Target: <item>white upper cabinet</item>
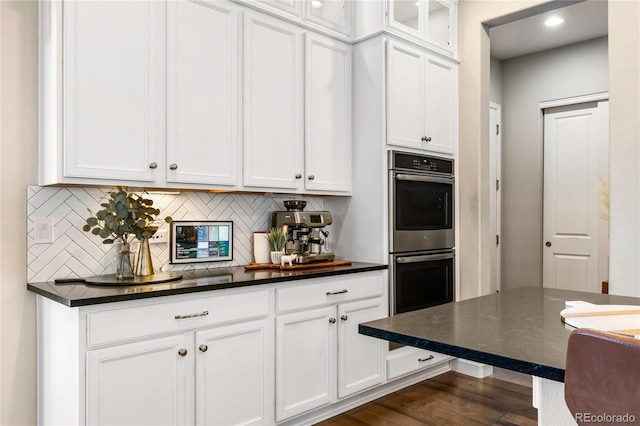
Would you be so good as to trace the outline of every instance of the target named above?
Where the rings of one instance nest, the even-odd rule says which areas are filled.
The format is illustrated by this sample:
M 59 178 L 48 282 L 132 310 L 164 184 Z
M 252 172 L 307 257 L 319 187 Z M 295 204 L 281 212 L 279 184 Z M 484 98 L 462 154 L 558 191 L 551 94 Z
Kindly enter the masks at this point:
M 339 191 L 350 191 L 351 185 L 351 50 L 349 45 L 317 34 L 307 33 L 305 39 L 305 189 L 310 190 Z
M 455 52 L 455 34 L 456 28 L 455 24 L 457 9 L 455 4 L 444 0 L 388 0 L 387 24 L 389 29 L 409 38 L 425 41 L 450 52 Z
M 352 12 L 352 1 L 348 0 L 235 0 L 253 8 L 261 10 L 278 16 L 307 28 L 345 40 L 347 40 L 351 34 Z
M 301 30 L 296 26 L 262 14 L 245 12 L 244 19 L 244 133 L 244 186 L 293 189 L 299 188 L 303 173 L 303 94 L 302 37 Z
M 40 105 L 41 183 L 90 183 L 101 184 L 112 180 L 123 181 L 153 182 L 163 178 L 161 168 L 164 131 L 164 3 L 151 0 L 111 2 L 101 1 L 56 3 L 46 2 L 40 3 L 43 28 L 40 34 L 41 47 L 41 92 Z
M 356 41 L 378 33 L 383 32 L 411 41 L 442 55 L 455 57 L 457 53 L 457 1 L 441 0 L 370 0 L 354 2 L 354 17 L 353 34 Z
M 389 40 L 387 47 L 387 144 L 454 155 L 457 137 L 457 109 L 456 105 L 457 91 L 457 65 L 453 62 L 437 59 L 424 50 L 412 47 L 405 43 Z
M 166 179 L 169 183 L 225 185 L 233 187 L 239 184 L 239 88 L 239 71 L 238 60 L 239 48 L 238 7 L 231 3 L 216 1 L 201 2 L 183 1 L 168 1 L 167 7 L 167 128 Z
M 304 34 L 305 54 L 303 58 L 303 33 L 299 27 L 259 13 L 244 12 L 244 109 L 243 114 L 244 186 L 260 189 L 276 189 L 291 192 L 330 193 L 346 193 L 351 190 L 351 49 L 349 45 L 309 31 Z
M 351 9 L 352 1 L 344 0 L 304 0 L 305 19 L 307 21 L 337 32 L 346 36 L 350 36 L 351 28 L 350 22 L 351 18 Z
M 429 151 L 451 154 L 455 154 L 457 137 L 457 65 L 428 55 L 425 59 L 425 114 L 424 119 L 425 123 L 426 147 Z
M 393 145 L 419 149 L 423 149 L 424 124 L 423 120 L 424 114 L 424 67 L 423 52 L 400 43 L 389 42 L 387 57 L 387 97 L 388 101 L 387 108 L 387 127 L 388 143 Z

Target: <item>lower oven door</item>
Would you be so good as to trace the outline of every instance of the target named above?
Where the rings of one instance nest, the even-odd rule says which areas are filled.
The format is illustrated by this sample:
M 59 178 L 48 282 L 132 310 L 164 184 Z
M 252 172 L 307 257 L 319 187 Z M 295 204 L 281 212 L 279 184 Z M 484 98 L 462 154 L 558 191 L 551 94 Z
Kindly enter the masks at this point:
M 390 255 L 391 286 L 390 303 L 390 310 L 394 315 L 447 303 L 454 301 L 454 262 L 455 254 L 454 250 L 447 250 L 438 252 L 402 254 Z

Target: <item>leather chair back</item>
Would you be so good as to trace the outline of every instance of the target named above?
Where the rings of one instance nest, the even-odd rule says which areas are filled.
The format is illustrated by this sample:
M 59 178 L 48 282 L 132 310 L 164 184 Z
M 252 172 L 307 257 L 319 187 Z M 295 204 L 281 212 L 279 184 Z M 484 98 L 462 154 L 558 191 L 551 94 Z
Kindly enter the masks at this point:
M 614 416 L 626 416 L 626 424 L 640 424 L 640 340 L 624 335 L 582 328 L 574 330 L 570 335 L 567 352 L 565 376 L 565 400 L 569 409 L 579 425 L 586 424 L 593 425 L 600 424 L 625 423 L 624 418 Z

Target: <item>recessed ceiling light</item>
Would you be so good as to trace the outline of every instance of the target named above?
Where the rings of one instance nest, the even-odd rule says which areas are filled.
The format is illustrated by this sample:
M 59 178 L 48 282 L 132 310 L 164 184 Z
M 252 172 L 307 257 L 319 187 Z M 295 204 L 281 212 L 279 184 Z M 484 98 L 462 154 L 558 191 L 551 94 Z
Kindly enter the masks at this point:
M 564 19 L 559 17 L 553 17 L 546 20 L 545 23 L 546 26 L 556 26 L 562 24 L 564 21 Z

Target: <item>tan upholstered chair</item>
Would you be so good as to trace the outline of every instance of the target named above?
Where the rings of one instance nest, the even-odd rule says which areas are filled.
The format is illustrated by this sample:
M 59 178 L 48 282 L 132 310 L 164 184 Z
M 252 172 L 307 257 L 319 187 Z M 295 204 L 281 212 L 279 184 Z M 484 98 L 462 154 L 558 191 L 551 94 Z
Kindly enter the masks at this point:
M 565 380 L 565 400 L 569 409 L 579 425 L 586 424 L 592 425 L 601 424 L 640 424 L 640 340 L 624 335 L 588 329 L 576 329 L 570 335 L 567 352 Z M 616 417 L 627 415 L 625 419 Z

